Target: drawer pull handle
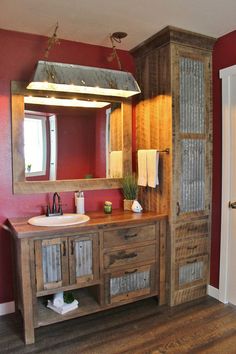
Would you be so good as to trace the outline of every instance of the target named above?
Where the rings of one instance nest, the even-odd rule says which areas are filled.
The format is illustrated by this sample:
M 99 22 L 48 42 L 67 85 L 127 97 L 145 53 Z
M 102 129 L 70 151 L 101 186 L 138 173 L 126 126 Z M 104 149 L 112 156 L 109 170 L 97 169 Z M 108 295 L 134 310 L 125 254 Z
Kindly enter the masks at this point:
M 131 252 L 133 253 L 126 254 L 121 258 L 124 259 L 122 258 L 126 259 L 133 258 L 137 257 L 137 253 L 135 252 Z
M 125 271 L 125 274 L 132 274 L 137 272 L 138 270 L 139 269 L 135 269 L 132 271 Z
M 199 246 L 196 245 L 194 246 L 189 246 L 188 245 L 187 250 L 193 250 L 197 248 Z
M 124 252 L 126 251 L 120 251 L 119 253 L 114 255 L 110 255 L 110 265 L 111 265 L 117 261 L 117 260 L 130 259 L 137 257 L 138 254 L 136 252 L 126 253 Z
M 127 241 L 128 239 L 137 237 L 139 235 L 136 233 L 134 234 L 126 234 L 124 237 Z
M 188 264 L 195 263 L 197 262 L 197 259 L 193 259 L 195 260 L 185 262 Z
M 179 216 L 181 211 L 180 204 L 178 201 L 176 204 L 176 215 Z
M 63 241 L 62 244 L 63 249 L 62 254 L 64 256 L 66 256 L 66 241 Z
M 74 243 L 75 242 L 71 241 L 71 255 L 75 254 L 74 253 Z

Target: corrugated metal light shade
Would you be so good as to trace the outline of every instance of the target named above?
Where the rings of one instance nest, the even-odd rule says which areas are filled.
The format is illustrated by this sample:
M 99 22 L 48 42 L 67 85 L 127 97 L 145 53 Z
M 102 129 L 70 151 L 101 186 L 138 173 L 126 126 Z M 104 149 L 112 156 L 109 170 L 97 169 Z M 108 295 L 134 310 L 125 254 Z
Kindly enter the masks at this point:
M 132 74 L 127 72 L 93 67 L 92 67 L 43 61 L 39 61 L 36 68 L 33 78 L 27 88 L 32 89 L 52 91 L 69 92 L 102 95 L 128 98 L 129 97 L 141 92 L 137 83 Z

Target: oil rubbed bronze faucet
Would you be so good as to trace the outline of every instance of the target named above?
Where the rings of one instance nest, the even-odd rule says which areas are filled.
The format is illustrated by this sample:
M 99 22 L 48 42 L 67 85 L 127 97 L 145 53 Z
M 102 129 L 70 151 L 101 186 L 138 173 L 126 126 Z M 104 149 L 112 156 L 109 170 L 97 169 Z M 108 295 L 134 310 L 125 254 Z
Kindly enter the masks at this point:
M 50 217 L 52 216 L 56 216 L 63 215 L 61 200 L 60 196 L 56 191 L 53 195 L 53 200 L 52 209 L 50 209 L 50 205 L 47 206 L 46 215 L 46 216 Z M 57 199 L 57 204 L 56 201 L 56 197 Z

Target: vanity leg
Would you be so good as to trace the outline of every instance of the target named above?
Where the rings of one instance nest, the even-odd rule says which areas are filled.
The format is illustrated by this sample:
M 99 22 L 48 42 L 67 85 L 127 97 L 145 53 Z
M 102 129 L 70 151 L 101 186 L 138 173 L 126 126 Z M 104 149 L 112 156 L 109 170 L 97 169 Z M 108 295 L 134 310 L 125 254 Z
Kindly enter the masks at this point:
M 24 335 L 24 340 L 26 345 L 30 344 L 34 344 L 35 342 L 34 328 L 33 327 L 29 328 L 26 328 L 26 324 L 25 322 Z
M 22 286 L 21 290 L 22 294 L 22 312 L 24 324 L 24 334 L 25 344 L 31 344 L 35 342 L 34 327 L 33 308 L 31 279 L 30 262 L 30 245 L 28 239 L 22 239 L 20 245 L 20 252 L 21 274 L 21 282 Z

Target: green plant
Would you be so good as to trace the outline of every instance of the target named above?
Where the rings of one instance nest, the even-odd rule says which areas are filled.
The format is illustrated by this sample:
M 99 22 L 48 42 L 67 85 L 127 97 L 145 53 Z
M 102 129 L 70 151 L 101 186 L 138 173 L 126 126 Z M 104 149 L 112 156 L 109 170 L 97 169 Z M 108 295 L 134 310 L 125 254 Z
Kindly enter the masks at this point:
M 124 177 L 123 178 L 121 183 L 122 185 L 124 199 L 129 200 L 133 200 L 137 198 L 138 191 L 138 187 L 136 178 L 135 174 L 131 174 L 133 175 L 127 175 Z
M 68 303 L 72 303 L 75 299 L 73 293 L 69 292 L 64 292 L 63 296 L 64 302 L 70 304 Z

